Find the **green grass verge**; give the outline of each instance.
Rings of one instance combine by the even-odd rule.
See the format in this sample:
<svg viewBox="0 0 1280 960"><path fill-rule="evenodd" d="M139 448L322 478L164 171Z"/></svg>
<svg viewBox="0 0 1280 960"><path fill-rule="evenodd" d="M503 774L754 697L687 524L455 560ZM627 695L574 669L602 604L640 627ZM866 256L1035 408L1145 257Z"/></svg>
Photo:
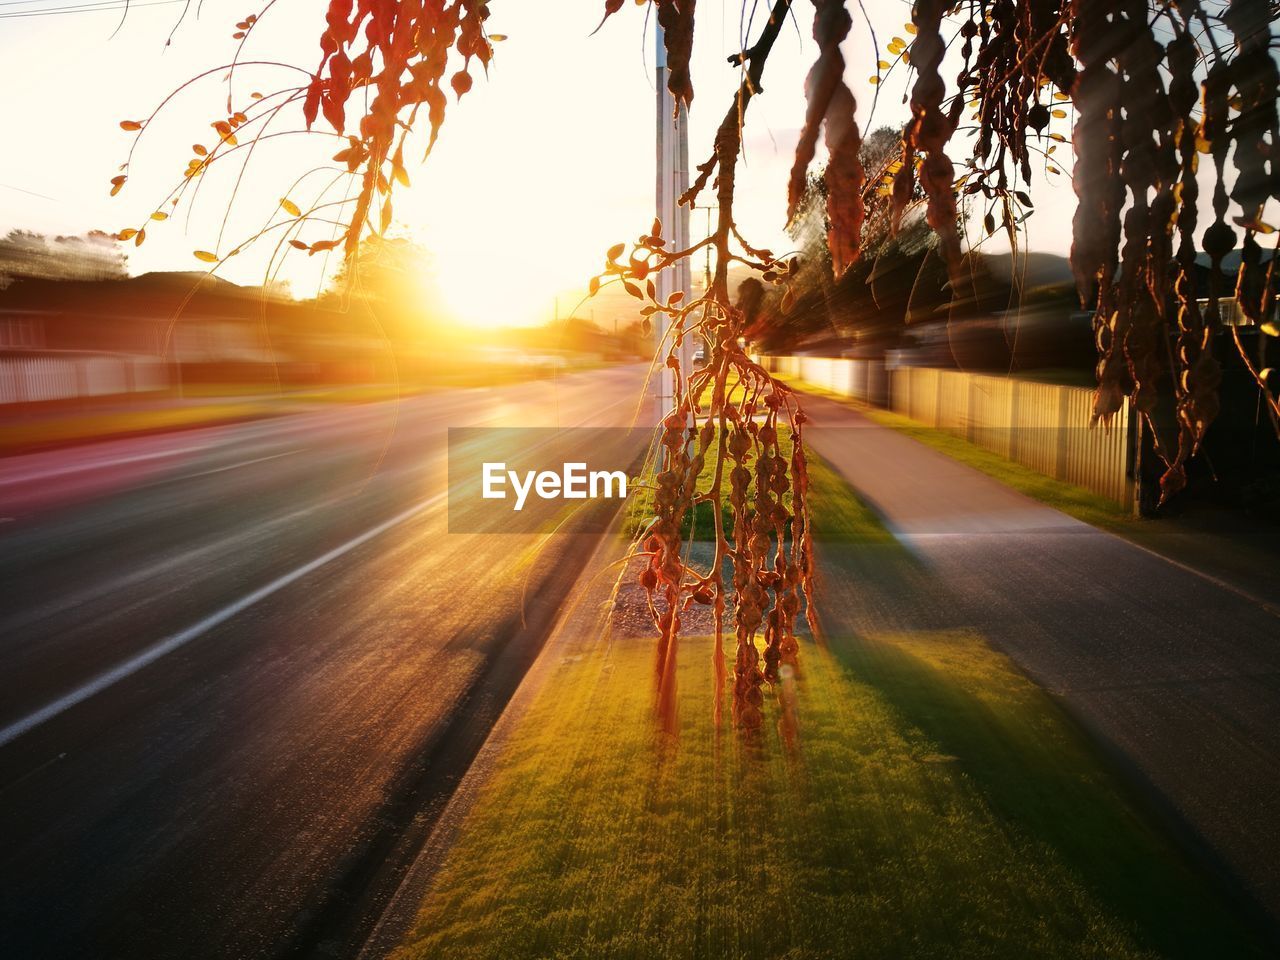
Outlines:
<svg viewBox="0 0 1280 960"><path fill-rule="evenodd" d="M397 958L633 957L638 958L1028 958L1261 956L1169 847L1128 806L1121 792L1047 698L976 637L951 634L880 639L900 662L868 679L849 670L830 652L806 642L798 686L799 742L790 752L772 728L757 748L728 731L718 736L709 721L708 640L684 641L680 673L682 730L676 748L656 746L651 729L651 650L647 644L617 645L562 664L521 722ZM922 712L945 737L933 738L911 719Z"/></svg>
<svg viewBox="0 0 1280 960"><path fill-rule="evenodd" d="M776 703L762 738L754 743L712 723L711 643L705 638L682 640L679 659L680 733L675 743L656 736L652 711L653 645L643 639L600 641L561 656L510 735L395 958L746 958L903 960L949 958L1263 957L1251 936L1109 771L1107 764L1048 696L973 632L949 631L863 637L832 636L824 647L805 641L795 690L799 737L789 748L775 727ZM821 514L853 496L847 489L818 503Z"/></svg>

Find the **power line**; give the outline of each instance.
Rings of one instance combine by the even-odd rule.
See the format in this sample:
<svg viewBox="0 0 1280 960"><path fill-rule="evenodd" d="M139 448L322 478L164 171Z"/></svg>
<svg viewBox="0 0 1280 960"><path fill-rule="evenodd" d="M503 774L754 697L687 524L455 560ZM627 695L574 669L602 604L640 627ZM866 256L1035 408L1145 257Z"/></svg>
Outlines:
<svg viewBox="0 0 1280 960"><path fill-rule="evenodd" d="M10 184L4 183L0 183L0 188L6 189L54 202L62 202L55 198L30 190Z"/></svg>
<svg viewBox="0 0 1280 960"><path fill-rule="evenodd" d="M108 12L114 10L130 10L138 8L191 2L188 0L144 0L144 2L124 2L124 0L100 0L100 2L50 8L33 11L0 12L0 19L12 19L84 13Z"/></svg>
<svg viewBox="0 0 1280 960"><path fill-rule="evenodd" d="M47 3L50 0L0 0L0 7L21 6L29 6L33 4ZM103 2L112 2L119 3L124 0L103 0ZM83 3L77 3L73 5L89 5L87 2ZM12 11L15 13L20 13L25 11ZM54 0L56 6L58 0Z"/></svg>
<svg viewBox="0 0 1280 960"><path fill-rule="evenodd" d="M0 0L0 7L17 6L21 6L48 2L48 0ZM119 2L119 0L115 0L115 2ZM22 11L14 11L18 12Z"/></svg>

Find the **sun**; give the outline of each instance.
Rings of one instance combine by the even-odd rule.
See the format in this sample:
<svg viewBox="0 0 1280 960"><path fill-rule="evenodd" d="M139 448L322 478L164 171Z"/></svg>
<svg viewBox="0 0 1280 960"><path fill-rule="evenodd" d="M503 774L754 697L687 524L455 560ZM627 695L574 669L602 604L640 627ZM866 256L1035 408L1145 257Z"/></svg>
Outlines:
<svg viewBox="0 0 1280 960"><path fill-rule="evenodd" d="M450 321L462 327L481 329L536 325L552 318L555 313L556 285L537 264L517 258L495 256L492 249L456 243L435 251L435 274L429 281L436 286L443 310Z"/></svg>

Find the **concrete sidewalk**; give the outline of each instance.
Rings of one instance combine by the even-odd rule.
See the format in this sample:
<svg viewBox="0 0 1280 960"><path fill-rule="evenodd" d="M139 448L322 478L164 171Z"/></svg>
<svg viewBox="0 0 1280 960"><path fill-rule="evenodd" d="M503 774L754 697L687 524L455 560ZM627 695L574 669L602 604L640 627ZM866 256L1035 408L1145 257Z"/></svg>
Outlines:
<svg viewBox="0 0 1280 960"><path fill-rule="evenodd" d="M1041 504L832 400L808 395L803 402L812 422L805 432L813 449L830 462L877 512L915 559L910 573L831 578L824 614L855 630L971 628L979 631L1061 701L1076 718L1161 798L1162 804L1280 925L1280 619L1273 610L1217 582Z"/></svg>

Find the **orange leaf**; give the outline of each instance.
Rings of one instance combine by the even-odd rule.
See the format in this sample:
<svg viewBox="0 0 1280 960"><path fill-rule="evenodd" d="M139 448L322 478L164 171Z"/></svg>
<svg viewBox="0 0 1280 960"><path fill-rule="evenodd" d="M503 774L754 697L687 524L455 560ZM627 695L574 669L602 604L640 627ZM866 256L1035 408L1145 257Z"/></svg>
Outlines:
<svg viewBox="0 0 1280 960"><path fill-rule="evenodd" d="M281 198L280 203L281 208L283 209L292 216L297 217L301 216L300 208L297 205L287 198Z"/></svg>
<svg viewBox="0 0 1280 960"><path fill-rule="evenodd" d="M398 148L392 159L392 171L394 179L406 187L410 186L410 181L406 171L403 165L401 150Z"/></svg>
<svg viewBox="0 0 1280 960"><path fill-rule="evenodd" d="M204 262L214 263L218 262L218 256L214 253L202 250L194 250L194 256L198 259Z"/></svg>
<svg viewBox="0 0 1280 960"><path fill-rule="evenodd" d="M119 125L122 130L129 131L137 131L141 130L143 126L141 122L130 120L124 120L126 121L121 121Z"/></svg>

